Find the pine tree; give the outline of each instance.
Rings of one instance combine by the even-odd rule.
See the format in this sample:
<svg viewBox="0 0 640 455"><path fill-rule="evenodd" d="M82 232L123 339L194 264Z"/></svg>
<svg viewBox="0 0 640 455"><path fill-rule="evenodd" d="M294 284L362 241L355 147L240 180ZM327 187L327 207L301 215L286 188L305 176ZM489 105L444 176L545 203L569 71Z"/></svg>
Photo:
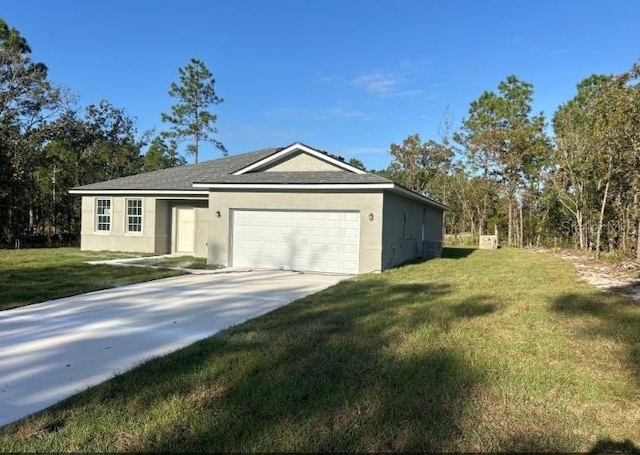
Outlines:
<svg viewBox="0 0 640 455"><path fill-rule="evenodd" d="M185 67L179 68L179 84L172 82L168 93L172 97L177 98L178 102L171 107L171 114L161 114L162 121L171 124L169 131L163 133L163 137L173 139L179 142L184 141L191 141L187 146L187 151L194 155L196 164L198 160L201 142L207 142L212 144L226 156L227 152L223 144L212 136L218 133L215 124L218 117L207 109L220 103L224 100L217 96L215 90L215 79L202 61L194 58Z"/></svg>

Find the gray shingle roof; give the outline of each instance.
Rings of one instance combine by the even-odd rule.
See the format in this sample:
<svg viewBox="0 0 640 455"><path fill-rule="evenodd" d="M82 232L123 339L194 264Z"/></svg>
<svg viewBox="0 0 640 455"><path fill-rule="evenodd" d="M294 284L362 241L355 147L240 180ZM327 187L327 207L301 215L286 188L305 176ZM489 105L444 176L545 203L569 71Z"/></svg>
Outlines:
<svg viewBox="0 0 640 455"><path fill-rule="evenodd" d="M74 188L74 190L133 190L187 191L194 190L193 183L202 183L225 184L236 183L273 184L359 184L390 183L387 179L374 174L357 174L350 172L329 171L317 172L255 172L238 175L233 175L233 173L253 163L263 159L281 150L281 148L270 148L253 152L236 155L200 163L134 175L102 182L95 183Z"/></svg>
<svg viewBox="0 0 640 455"><path fill-rule="evenodd" d="M349 172L323 171L289 171L285 172L263 172L247 173L240 175L227 175L216 177L216 180L207 180L193 183L210 183L229 184L233 183L244 184L349 184L360 184L389 183L390 181L384 178L374 174L357 174Z"/></svg>
<svg viewBox="0 0 640 455"><path fill-rule="evenodd" d="M253 152L236 155L194 164L160 170L86 185L74 188L74 190L178 190L194 190L192 184L197 181L206 182L214 181L218 178L227 176L240 169L282 150L278 148L270 148Z"/></svg>

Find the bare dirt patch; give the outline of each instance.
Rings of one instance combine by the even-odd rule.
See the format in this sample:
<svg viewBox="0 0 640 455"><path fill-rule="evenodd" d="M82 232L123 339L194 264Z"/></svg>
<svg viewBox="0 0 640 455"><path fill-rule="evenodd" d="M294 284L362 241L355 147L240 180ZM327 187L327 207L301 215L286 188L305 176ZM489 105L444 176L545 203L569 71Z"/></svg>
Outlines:
<svg viewBox="0 0 640 455"><path fill-rule="evenodd" d="M628 296L635 301L640 302L640 262L631 260L616 262L602 261L596 261L590 253L572 250L559 250L535 249L535 251L546 252L553 254L557 257L569 261L574 264L581 279L601 290L609 292L623 294Z"/></svg>

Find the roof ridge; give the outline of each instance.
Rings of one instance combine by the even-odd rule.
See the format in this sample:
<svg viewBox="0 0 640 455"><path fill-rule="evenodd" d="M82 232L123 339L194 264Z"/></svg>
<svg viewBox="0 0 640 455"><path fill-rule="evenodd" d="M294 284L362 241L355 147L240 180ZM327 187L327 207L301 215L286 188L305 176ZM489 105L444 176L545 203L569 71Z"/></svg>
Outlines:
<svg viewBox="0 0 640 455"><path fill-rule="evenodd" d="M363 170L363 173L340 172L320 170L316 171L282 171L275 173L268 173L260 172L237 175L233 174L239 170L288 148L289 147L273 147L214 159L182 166L162 169L158 170L85 185L73 188L73 192L79 192L90 191L94 193L104 190L130 191L134 193L138 191L160 191L164 192L177 191L195 191L193 183L256 183L260 182L269 183L298 184L310 183L323 184L351 184L395 183L393 181L374 173Z"/></svg>

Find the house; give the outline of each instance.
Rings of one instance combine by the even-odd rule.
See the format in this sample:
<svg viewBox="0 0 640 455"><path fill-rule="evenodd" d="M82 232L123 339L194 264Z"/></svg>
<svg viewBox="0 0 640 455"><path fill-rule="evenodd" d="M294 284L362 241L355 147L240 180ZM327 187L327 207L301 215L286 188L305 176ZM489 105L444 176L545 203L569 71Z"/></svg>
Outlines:
<svg viewBox="0 0 640 455"><path fill-rule="evenodd" d="M266 149L195 164L140 174L74 188L71 192L82 196L81 245L82 250L104 250L162 254L172 253L206 257L208 262L230 267L267 268L353 274L380 271L413 259L436 257L442 253L444 205L381 177L345 163L342 159L299 143L287 147Z"/></svg>

